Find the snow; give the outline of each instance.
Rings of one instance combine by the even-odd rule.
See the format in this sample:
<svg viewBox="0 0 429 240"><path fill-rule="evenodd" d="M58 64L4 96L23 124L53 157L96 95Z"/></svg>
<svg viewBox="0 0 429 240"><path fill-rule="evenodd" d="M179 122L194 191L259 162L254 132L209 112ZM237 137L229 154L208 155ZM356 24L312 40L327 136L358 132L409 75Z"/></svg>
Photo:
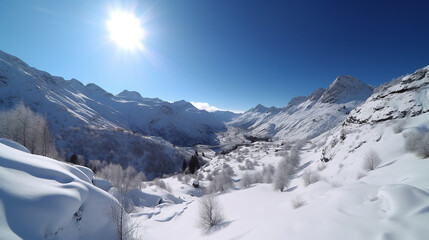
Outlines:
<svg viewBox="0 0 429 240"><path fill-rule="evenodd" d="M51 116L58 128L63 124L69 129L60 132L64 138L85 150L99 151L107 146L125 153L140 152L142 159L156 159L144 162L133 156L126 158L128 162L148 171L152 170L150 178L161 172L160 168L178 169L181 162L172 160L190 153L193 149L175 147L160 137L166 137L178 141L188 133L190 137L196 131L210 138L219 128L223 131L215 135L218 141L196 146L199 152L205 152L207 163L194 175L175 175L162 179L166 185L144 182L141 188L130 191L128 195L136 207L131 216L133 222L139 223L138 234L147 239L317 239L325 240L360 239L392 240L397 239L425 240L429 235L429 160L406 151L404 134L429 128L429 66L379 87L375 91L352 76L339 76L326 90L318 89L308 97L296 97L284 108L257 106L229 122L225 132L224 125L217 128L218 119L203 128L197 124L215 116L194 108L185 101L167 103L157 99L142 98L137 92L125 91L115 97L94 84L83 85L77 80L66 81L30 67L15 57L0 52L0 65L8 77L15 76L25 80L34 80L46 95L37 95L31 84L23 88L1 88L3 96L22 96L38 103L31 105L41 111L52 107L73 115L59 118ZM90 169L66 164L44 157L33 155L20 145L0 139L0 239L115 239L114 225L106 216L106 204L119 192L108 181L95 177ZM198 226L200 199L209 185L208 175L224 170L228 165L233 171L233 188L215 194L225 216L224 222L208 231L201 230ZM284 192L275 191L271 183L255 183L247 187L241 187L240 182L246 174L259 174L269 164L276 166L300 139L304 139L300 152L301 161ZM366 153L375 151L381 161L371 172L364 168ZM130 132L139 122L157 127L143 130L158 137L143 136ZM307 186L302 178L305 171L312 171L321 176L319 180ZM82 134L104 142L99 145L92 145L80 140ZM272 141L251 141L245 138L249 135L271 137ZM2 106L14 105L14 98L4 98ZM214 152L220 149L235 149L224 155ZM132 114L143 109L150 117ZM398 123L402 126L400 134L395 128ZM191 185L196 180L199 184L199 189ZM196 116L198 120L186 122ZM154 158L163 153L162 159ZM14 85L10 80L4 84ZM112 155L101 155L104 159ZM92 125L82 125L81 121Z"/></svg>
<svg viewBox="0 0 429 240"><path fill-rule="evenodd" d="M323 147L317 147L329 136L339 136L340 128L334 130L334 134L321 136L313 140L316 146L310 143L306 144L301 151L301 166L292 181L289 189L284 192L275 192L271 184L259 183L247 188L240 189L236 183L233 189L217 194L226 217L224 224L207 233L198 228L199 199L188 195L184 203L167 205L158 209L160 218L144 218L143 231L146 239L168 239L173 237L177 239L284 239L285 237L293 239L425 239L429 234L427 223L429 219L429 176L429 162L405 151L403 135L393 132L391 123L381 123L376 125L363 125L347 135L345 140L337 144L335 156L327 164L319 161ZM226 156L216 155L210 163L201 170L205 174L221 168L225 162L235 170L234 182L238 183L245 172L255 172L261 169L263 164L276 164L281 158L281 142L264 143L257 142L245 147L240 147ZM356 178L362 171L363 156L371 149L375 149L382 160L381 165L361 178ZM321 176L321 181L305 187L300 176L307 169L318 171ZM426 123L429 128L429 114L423 114L407 120L406 131ZM240 170L238 161L240 157L257 161L259 165L253 170ZM172 189L180 189L180 184L173 177L165 179ZM296 198L306 202L302 207L294 209L291 204ZM321 170L316 170L321 163L327 167ZM199 183L204 186L209 183L204 180ZM357 142L365 142L355 149ZM173 192L178 195L187 193ZM376 142L381 132L382 137Z"/></svg>
<svg viewBox="0 0 429 240"><path fill-rule="evenodd" d="M18 150L28 153L30 153L30 152L27 148L20 144L10 140L2 138L0 138L0 144L3 144L10 147L15 149Z"/></svg>
<svg viewBox="0 0 429 240"><path fill-rule="evenodd" d="M79 169L52 159L23 152L0 143L0 239L114 239L115 233L112 222L105 216L106 204L111 198L108 194L92 185L85 174Z"/></svg>

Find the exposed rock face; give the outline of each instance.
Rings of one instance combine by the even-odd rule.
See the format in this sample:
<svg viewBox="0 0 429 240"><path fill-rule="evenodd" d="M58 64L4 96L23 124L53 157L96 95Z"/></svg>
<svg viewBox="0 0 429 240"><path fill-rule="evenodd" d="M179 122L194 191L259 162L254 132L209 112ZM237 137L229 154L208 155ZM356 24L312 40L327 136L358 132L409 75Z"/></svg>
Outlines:
<svg viewBox="0 0 429 240"><path fill-rule="evenodd" d="M344 125L372 123L380 122L392 119L415 116L428 111L429 109L428 91L429 87L429 66L426 67L418 70L415 73L398 78L389 83L382 85L375 90L375 93L368 98L365 103L353 110L347 118Z"/></svg>

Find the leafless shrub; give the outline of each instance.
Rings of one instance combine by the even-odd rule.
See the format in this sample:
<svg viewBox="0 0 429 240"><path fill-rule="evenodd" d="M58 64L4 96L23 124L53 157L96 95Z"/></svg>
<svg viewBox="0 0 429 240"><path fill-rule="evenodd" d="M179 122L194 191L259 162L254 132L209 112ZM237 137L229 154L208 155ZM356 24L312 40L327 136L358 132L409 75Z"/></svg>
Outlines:
<svg viewBox="0 0 429 240"><path fill-rule="evenodd" d="M263 167L261 177L262 182L267 183L272 183L273 181L273 177L275 173L275 169L273 165L269 164L269 165Z"/></svg>
<svg viewBox="0 0 429 240"><path fill-rule="evenodd" d="M318 182L320 180L320 176L317 172L308 170L307 170L303 173L302 177L304 185L307 186L314 183Z"/></svg>
<svg viewBox="0 0 429 240"><path fill-rule="evenodd" d="M296 209L301 207L305 205L306 203L307 202L303 200L298 197L295 198L291 200L291 205L293 209Z"/></svg>
<svg viewBox="0 0 429 240"><path fill-rule="evenodd" d="M130 215L126 212L125 205L125 198L120 198L119 202L112 199L108 201L106 212L107 217L111 219L115 225L116 231L117 229L118 239L123 240L131 240L135 239L136 231L141 225L139 222L133 221L131 220Z"/></svg>
<svg viewBox="0 0 429 240"><path fill-rule="evenodd" d="M278 165L278 166L275 172L274 179L274 189L277 190L282 191L288 188L290 181L291 175L289 174L290 170L291 169L289 168L294 166L290 164L289 165L287 161L281 161Z"/></svg>
<svg viewBox="0 0 429 240"><path fill-rule="evenodd" d="M222 171L219 175L215 176L213 180L210 183L207 190L209 194L210 193L222 192L232 187L233 186L233 182L230 174L226 171Z"/></svg>
<svg viewBox="0 0 429 240"><path fill-rule="evenodd" d="M367 171L371 171L375 169L381 162L381 160L378 155L375 151L371 150L366 154L364 158L363 169Z"/></svg>
<svg viewBox="0 0 429 240"><path fill-rule="evenodd" d="M220 204L218 200L215 196L211 195L206 195L200 199L199 223L199 227L204 230L207 231L211 229L213 227L220 224L224 221L225 218Z"/></svg>
<svg viewBox="0 0 429 240"><path fill-rule="evenodd" d="M405 140L405 149L410 152L416 153L419 157L425 158L429 157L429 132L427 129L423 128L419 128L419 129L413 131L407 132L404 134Z"/></svg>
<svg viewBox="0 0 429 240"><path fill-rule="evenodd" d="M252 184L255 183L255 177L253 175L246 172L242 177L242 180L241 178L239 185L240 183L240 187L244 188L248 187Z"/></svg>

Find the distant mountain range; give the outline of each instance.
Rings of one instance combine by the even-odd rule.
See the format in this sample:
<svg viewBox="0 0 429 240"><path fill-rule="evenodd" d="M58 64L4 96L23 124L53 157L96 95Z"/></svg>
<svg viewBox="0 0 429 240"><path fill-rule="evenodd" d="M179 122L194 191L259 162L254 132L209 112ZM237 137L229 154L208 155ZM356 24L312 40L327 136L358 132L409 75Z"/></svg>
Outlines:
<svg viewBox="0 0 429 240"><path fill-rule="evenodd" d="M354 108L366 100L373 92L373 87L367 85L352 76L346 76L340 75L326 90L317 88L309 97L301 96L292 98L288 104L283 108L277 108L273 107L269 108L259 105L249 110L231 121L231 125L248 129L252 135L264 137L277 138L290 140L307 139L315 137L331 129L341 123Z"/></svg>
<svg viewBox="0 0 429 240"><path fill-rule="evenodd" d="M144 98L137 92L125 90L116 95L110 93L92 83L84 85L76 79L66 80L31 67L16 57L0 51L0 110L7 110L12 108L21 101L35 111L45 116L49 120L51 127L57 138L58 147L69 156L74 153L83 155L88 159L100 159L124 163L131 163L149 171L145 163L147 159L165 158L170 164L163 163L164 166L150 166L155 174L176 171L186 155L168 142L178 146L191 146L197 144L217 144L216 132L227 130L224 122L231 120L236 114L224 111L211 113L196 108L190 103L185 101L169 102L154 98Z"/></svg>

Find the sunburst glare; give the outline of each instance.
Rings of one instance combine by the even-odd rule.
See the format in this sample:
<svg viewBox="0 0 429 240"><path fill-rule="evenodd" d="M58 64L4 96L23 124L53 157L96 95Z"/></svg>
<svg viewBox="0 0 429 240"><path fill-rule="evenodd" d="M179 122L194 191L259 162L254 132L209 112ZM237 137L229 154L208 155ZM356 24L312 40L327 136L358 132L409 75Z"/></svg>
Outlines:
<svg viewBox="0 0 429 240"><path fill-rule="evenodd" d="M110 39L116 43L120 47L129 50L136 50L134 49L142 50L143 48L142 41L144 37L144 31L142 27L140 19L132 13L121 10L115 10L110 13L110 17L107 23L107 27L110 35Z"/></svg>

